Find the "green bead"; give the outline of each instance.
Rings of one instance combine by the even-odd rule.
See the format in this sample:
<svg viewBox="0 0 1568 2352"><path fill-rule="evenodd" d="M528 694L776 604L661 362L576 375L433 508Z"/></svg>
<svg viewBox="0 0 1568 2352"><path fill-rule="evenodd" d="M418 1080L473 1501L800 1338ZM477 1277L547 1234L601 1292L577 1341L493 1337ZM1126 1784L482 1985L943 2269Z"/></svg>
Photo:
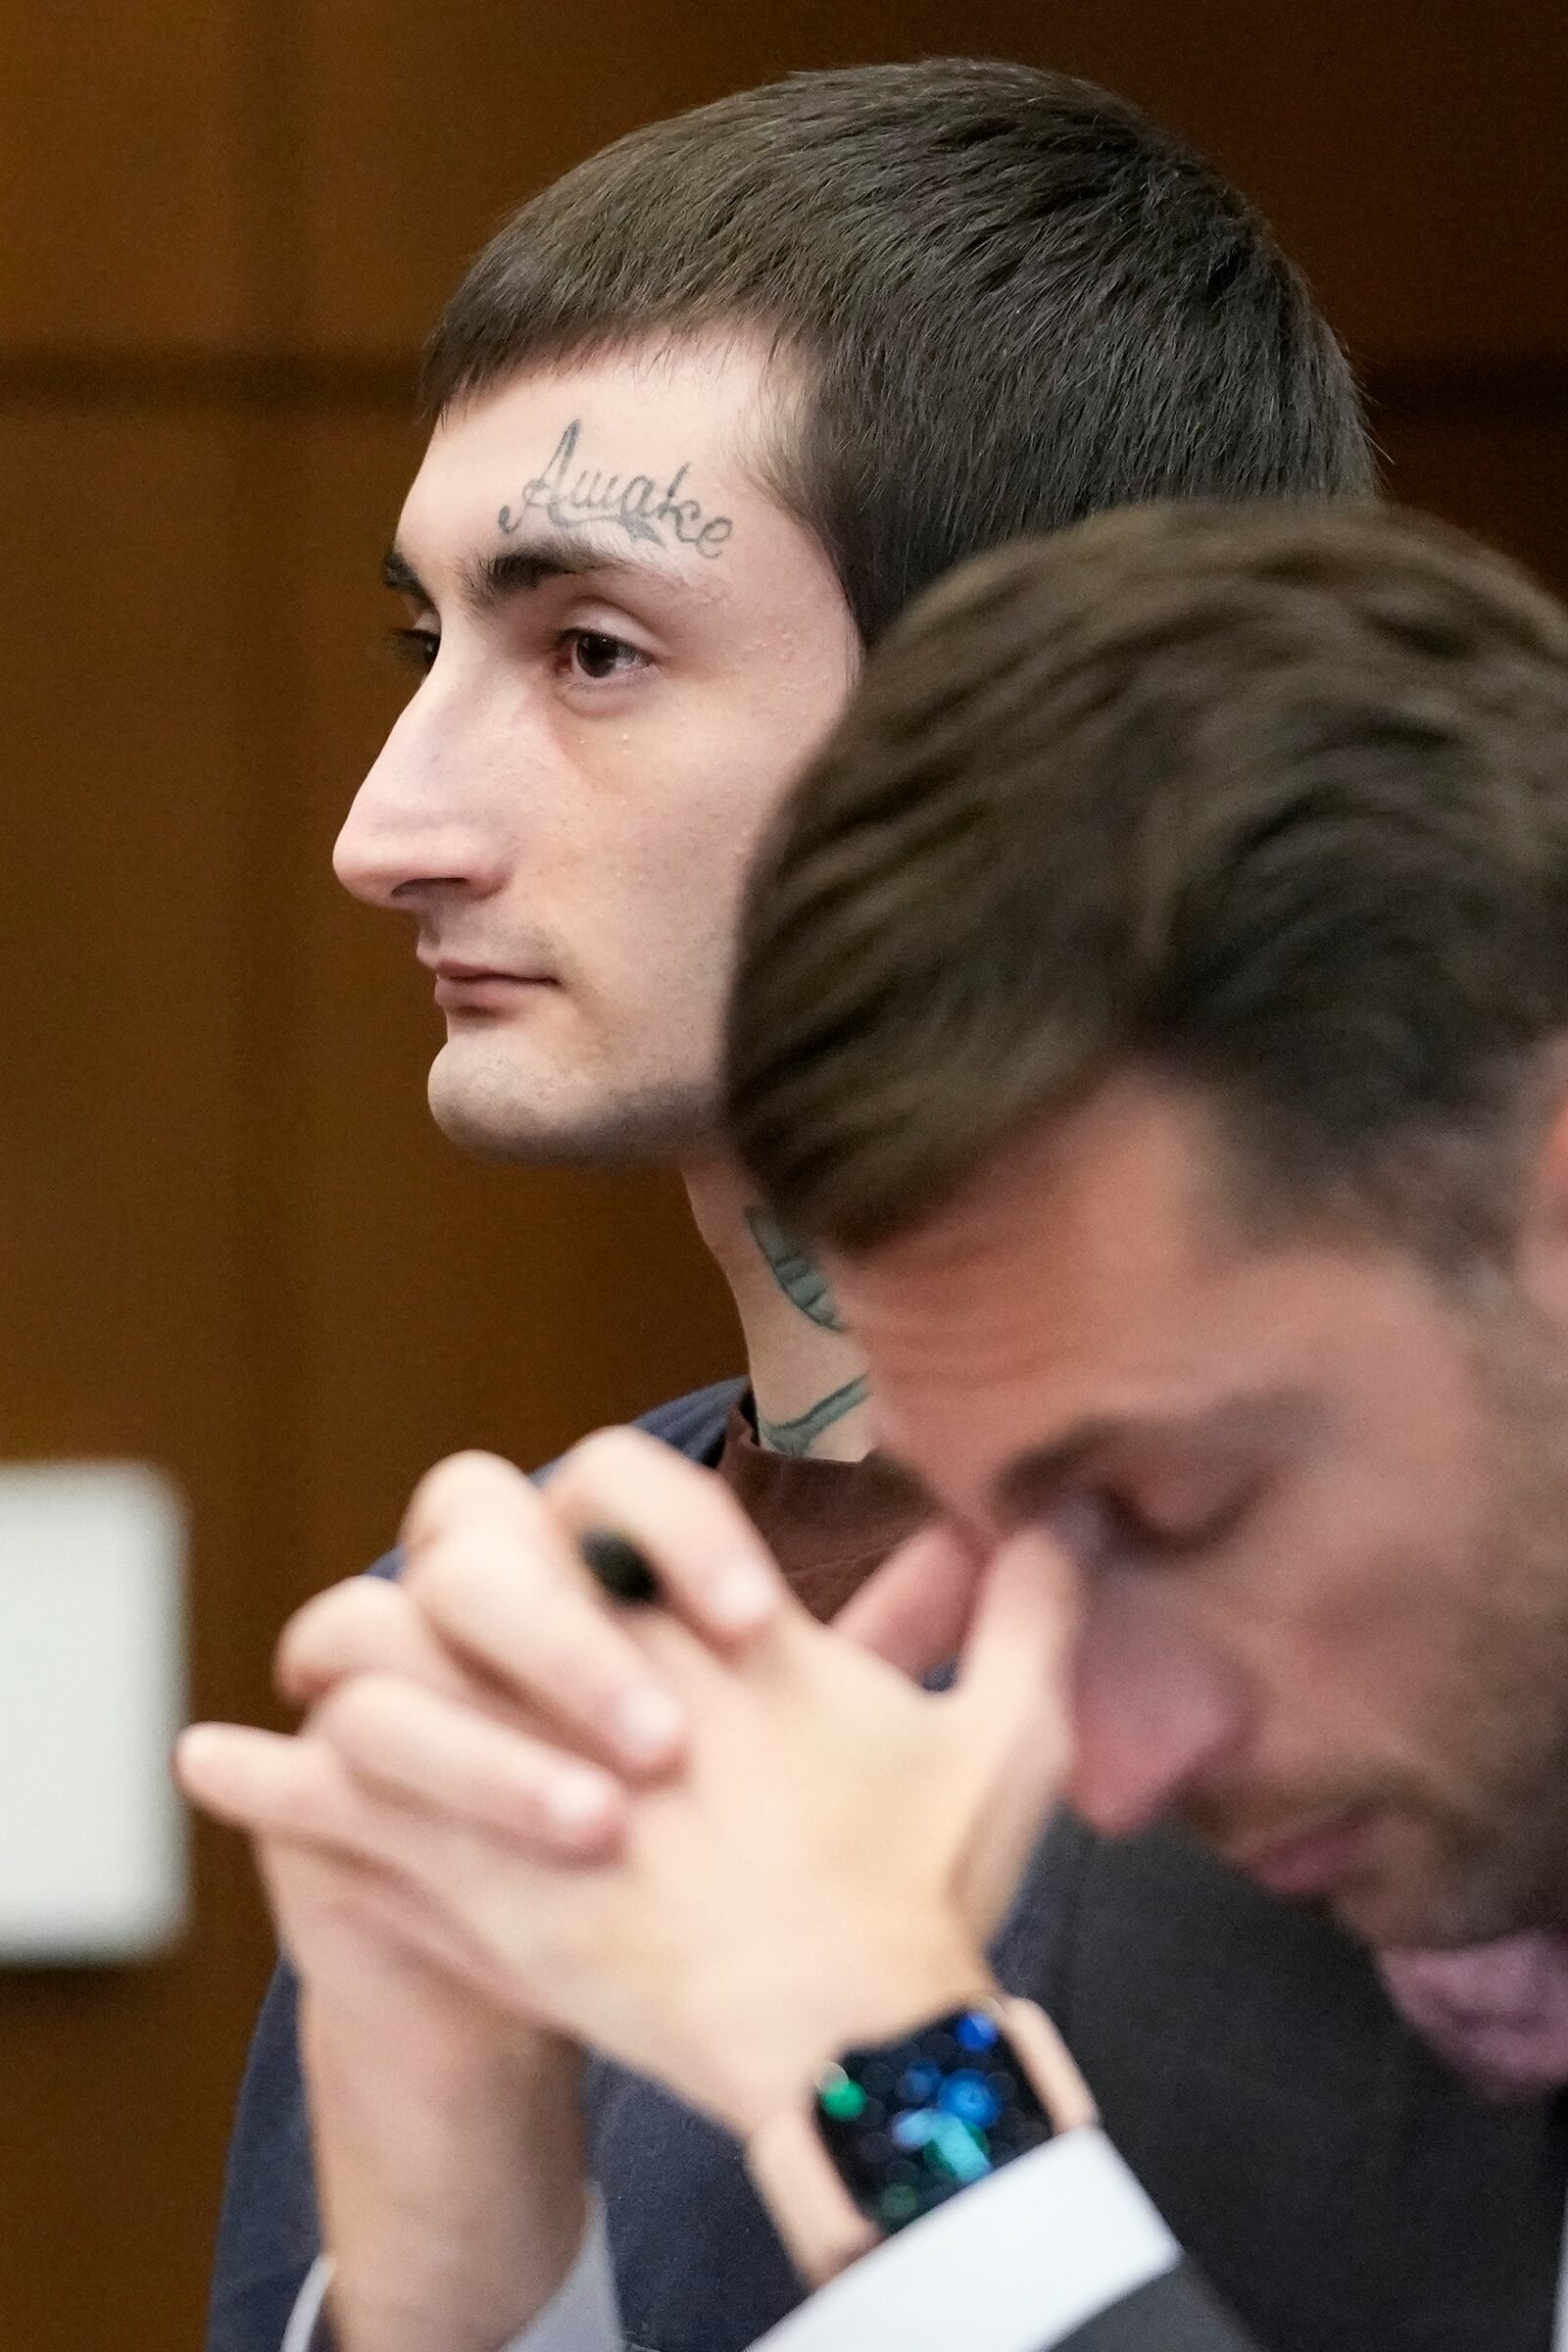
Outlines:
<svg viewBox="0 0 1568 2352"><path fill-rule="evenodd" d="M867 2103L866 2092L848 2076L841 2067L834 2065L825 2070L817 2084L817 2101L823 2112L836 2120L853 2121L862 2113Z"/></svg>
<svg viewBox="0 0 1568 2352"><path fill-rule="evenodd" d="M878 2201L878 2209L881 2220L889 2227L896 2227L909 2220L919 2208L920 2200L918 2189L908 2184L892 2184L883 2191Z"/></svg>

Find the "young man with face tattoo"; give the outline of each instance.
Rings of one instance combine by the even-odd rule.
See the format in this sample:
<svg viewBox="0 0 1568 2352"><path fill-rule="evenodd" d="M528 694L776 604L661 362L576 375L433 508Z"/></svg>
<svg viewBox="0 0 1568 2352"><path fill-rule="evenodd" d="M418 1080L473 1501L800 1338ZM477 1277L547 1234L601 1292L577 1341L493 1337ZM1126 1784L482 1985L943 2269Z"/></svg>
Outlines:
<svg viewBox="0 0 1568 2352"><path fill-rule="evenodd" d="M924 1513L915 1489L866 1450L863 1366L817 1276L756 1203L715 1136L719 1022L735 912L753 847L787 784L837 717L866 648L920 588L969 554L1110 506L1158 496L1358 493L1371 479L1351 384L1332 338L1256 219L1202 164L1128 107L1082 85L1002 65L937 65L804 77L635 134L538 197L479 259L435 334L426 383L437 421L387 564L424 679L353 808L336 859L351 890L412 915L449 1028L430 1079L433 1111L455 1141L503 1158L676 1161L741 1311L751 1382L652 1415L656 1435L719 1469L817 1614L828 1616ZM350 1864L278 1839L265 1861L299 1979L315 2157L338 2263L334 2312L349 2352L494 2352L547 2301L579 2239L588 2162L608 2200L627 2326L654 2352L745 2344L800 2291L728 2145L630 2075L591 2072L584 2143L571 2133L581 2060L568 2042L515 2025L377 1910L376 1889ZM1382 2281L1368 2237L1324 2221L1335 2198L1390 2193L1407 2132L1487 2154L1494 2128L1403 2039L1368 1972L1330 1932L1277 1919L1175 1839L1119 1854L1063 1820L1043 1846L998 1956L1004 1978L1050 1999L1191 2243L1242 2312L1266 2322L1288 2306L1299 2347L1348 2342ZM263 2020L236 2138L215 2291L213 2352L274 2352L320 2239L286 1974ZM655 1777L678 1756L679 1729L634 1643L596 1643L580 1773L512 1791L542 1850L596 1851L613 1832L619 1772ZM1271 1969L1277 1996L1262 2088L1190 2059L1165 1990L1189 1946L1207 1955L1194 2000L1217 2013ZM1362 2106L1368 2068L1396 2082L1369 2163ZM1236 2196L1294 2135L1299 2143L1245 2215ZM760 1604L736 1556L733 1627ZM289 1650L301 1693L312 1679L309 1624Z"/></svg>

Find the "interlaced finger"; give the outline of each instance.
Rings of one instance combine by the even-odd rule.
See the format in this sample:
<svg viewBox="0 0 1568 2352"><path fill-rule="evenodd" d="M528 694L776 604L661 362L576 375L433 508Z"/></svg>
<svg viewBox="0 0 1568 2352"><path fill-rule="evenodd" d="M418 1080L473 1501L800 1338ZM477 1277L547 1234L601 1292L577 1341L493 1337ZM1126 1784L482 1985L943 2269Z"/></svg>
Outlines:
<svg viewBox="0 0 1568 2352"><path fill-rule="evenodd" d="M361 1575L334 1586L306 1602L288 1622L278 1642L273 1675L280 1695L305 1708L348 1676L374 1671L394 1672L457 1698L470 1693L472 1684L451 1652L437 1640L427 1620L401 1587L380 1578Z"/></svg>
<svg viewBox="0 0 1568 2352"><path fill-rule="evenodd" d="M683 1711L586 1569L574 1534L552 1499L495 1457L468 1455L444 1463L420 1485L406 1525L409 1563L403 1587L439 1641L487 1677L510 1698L561 1730L568 1741L636 1774L664 1769L679 1757L686 1728Z"/></svg>
<svg viewBox="0 0 1568 2352"><path fill-rule="evenodd" d="M468 1828L502 1835L514 1845L544 1859L601 1857L615 1846L625 1826L627 1798L619 1780L519 1728L502 1724L431 1690L393 1675L370 1673L337 1685L313 1713L309 1728L339 1752L360 1780Z"/></svg>

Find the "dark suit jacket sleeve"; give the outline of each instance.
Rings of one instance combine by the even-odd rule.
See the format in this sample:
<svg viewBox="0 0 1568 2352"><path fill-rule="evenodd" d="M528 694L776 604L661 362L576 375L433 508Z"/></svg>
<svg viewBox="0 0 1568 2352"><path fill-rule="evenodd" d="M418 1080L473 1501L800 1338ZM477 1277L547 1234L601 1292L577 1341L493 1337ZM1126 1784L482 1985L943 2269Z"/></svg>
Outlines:
<svg viewBox="0 0 1568 2352"><path fill-rule="evenodd" d="M285 1964L275 1973L254 2034L231 2143L215 2266L207 2352L277 2352L300 2289L320 2248L305 2092L298 2056L296 1981Z"/></svg>
<svg viewBox="0 0 1568 2352"><path fill-rule="evenodd" d="M1255 2339L1243 2333L1188 2265L1184 2264L1114 2304L1060 2341L1061 2352L1258 2352ZM1044 2345L1034 2352L1048 2352Z"/></svg>

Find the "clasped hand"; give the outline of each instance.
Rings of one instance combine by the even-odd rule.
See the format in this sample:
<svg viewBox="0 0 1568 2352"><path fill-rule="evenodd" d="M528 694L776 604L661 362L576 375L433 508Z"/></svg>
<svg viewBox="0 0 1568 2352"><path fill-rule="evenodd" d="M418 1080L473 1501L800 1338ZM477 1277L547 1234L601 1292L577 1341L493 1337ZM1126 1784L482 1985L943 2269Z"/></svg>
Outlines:
<svg viewBox="0 0 1568 2352"><path fill-rule="evenodd" d="M590 1438L539 1488L493 1456L459 1455L426 1477L408 1511L401 1584L358 1577L310 1602L287 1627L277 1653L279 1687L308 1710L291 1738L227 1724L193 1727L180 1743L180 1778L198 1803L256 1838L288 1941L290 1857L328 1869L336 1903L496 2013L585 2042L650 2075L743 2135L801 2092L834 2048L897 2032L987 1984L983 1951L1067 1762L1060 1681L1073 1616L1072 1569L1044 1535L1017 1536L984 1561L945 1530L916 1537L830 1631L806 1615L722 1482L634 1431ZM666 1605L625 1608L608 1602L583 1565L577 1539L593 1527L628 1537L656 1567ZM967 1622L954 1687L933 1694L909 1675Z"/></svg>

